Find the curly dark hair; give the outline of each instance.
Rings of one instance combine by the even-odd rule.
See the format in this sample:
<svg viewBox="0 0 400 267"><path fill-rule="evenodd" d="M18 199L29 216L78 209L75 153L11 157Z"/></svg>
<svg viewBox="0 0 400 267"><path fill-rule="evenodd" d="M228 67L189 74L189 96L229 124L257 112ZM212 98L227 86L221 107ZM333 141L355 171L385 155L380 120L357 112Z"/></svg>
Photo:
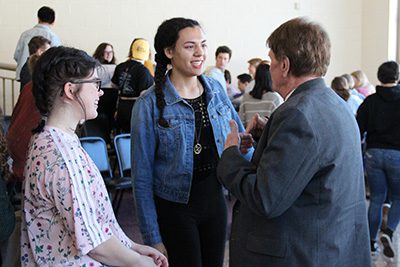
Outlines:
<svg viewBox="0 0 400 267"><path fill-rule="evenodd" d="M81 50L73 48L60 46L56 47L53 47L46 51L38 60L34 68L32 78L33 85L32 90L37 107L43 118L47 117L53 108L54 101L57 95L62 95L64 85L72 80L85 78L91 75L99 64L95 59L91 57L85 52ZM41 132L45 124L44 118L43 119L37 128L33 130L34 133Z"/></svg>

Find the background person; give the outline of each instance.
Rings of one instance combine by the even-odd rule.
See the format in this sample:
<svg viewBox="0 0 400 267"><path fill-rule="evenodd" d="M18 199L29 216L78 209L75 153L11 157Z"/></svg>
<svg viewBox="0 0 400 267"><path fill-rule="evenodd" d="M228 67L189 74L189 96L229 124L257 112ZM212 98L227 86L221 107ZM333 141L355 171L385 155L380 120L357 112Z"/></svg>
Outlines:
<svg viewBox="0 0 400 267"><path fill-rule="evenodd" d="M126 61L117 65L111 82L119 89L119 96L117 108L116 122L120 132L123 133L129 133L131 129L131 118L132 108L137 98L141 92L149 88L154 82L153 77L149 71L144 65L144 61L148 59L150 51L149 44L147 40L141 38L137 38L132 41L128 57L130 58Z"/></svg>
<svg viewBox="0 0 400 267"><path fill-rule="evenodd" d="M93 57L99 61L102 66L102 67L97 70L99 78L101 79L102 84L102 88L112 88L112 85L111 80L113 76L116 66L116 59L114 53L114 49L112 45L108 43L102 42L104 43L99 44L95 51L93 55Z"/></svg>
<svg viewBox="0 0 400 267"><path fill-rule="evenodd" d="M245 91L248 92L249 92L254 88L255 80L254 80L255 78L256 70L259 65L263 60L260 58L252 58L246 63L250 64L248 66L249 75L250 74L252 78L252 80L247 86Z"/></svg>
<svg viewBox="0 0 400 267"><path fill-rule="evenodd" d="M373 93L375 93L375 89L374 87L369 81L365 73L361 70L358 70L351 73L351 74L354 80L355 85L354 86L355 89L361 94L365 97Z"/></svg>
<svg viewBox="0 0 400 267"><path fill-rule="evenodd" d="M362 138L366 132L366 146L365 158L366 172L370 190L370 205L368 211L368 218L372 252L376 252L377 248L376 240L382 219L382 207L389 191L392 204L388 214L387 227L382 231L381 240L384 247L383 253L388 257L392 258L396 255L392 242L393 233L396 229L400 220L400 139L400 85L398 84L399 76L399 67L397 63L393 61L389 61L382 64L378 69L378 80L382 83L376 87L376 93L368 96L360 106L357 112L357 120Z"/></svg>
<svg viewBox="0 0 400 267"><path fill-rule="evenodd" d="M37 11L38 24L32 28L22 33L18 41L14 54L14 59L17 63L16 74L16 78L19 82L20 78L20 72L27 59L29 55L28 46L29 41L35 36L42 36L49 40L52 46L58 46L62 44L59 38L51 29L55 22L55 13L53 9L47 6L43 6Z"/></svg>
<svg viewBox="0 0 400 267"><path fill-rule="evenodd" d="M255 83L254 87L250 93L245 93L241 102L239 110L239 115L244 125L248 124L257 112L261 116L269 118L274 110L281 104L283 103L282 97L277 93L272 90L272 85L271 76L269 71L270 67L268 64L259 64L256 71L255 76Z"/></svg>
<svg viewBox="0 0 400 267"><path fill-rule="evenodd" d="M46 50L50 48L51 42L47 39L41 36L35 36L30 40L28 44L29 50L29 56L26 62L23 66L20 73L20 91L23 91L22 90L27 83L31 80L31 75L32 71L29 67L29 60L38 60L31 57L40 57L42 53L44 53Z"/></svg>
<svg viewBox="0 0 400 267"><path fill-rule="evenodd" d="M225 91L227 91L226 84L224 76L224 72L227 66L230 61L232 54L232 50L227 46L219 46L216 51L215 54L215 66L210 67L205 71L205 75L206 75L217 80L221 85L223 87Z"/></svg>
<svg viewBox="0 0 400 267"><path fill-rule="evenodd" d="M246 73L244 73L237 76L237 86L240 92L234 95L233 96L231 100L233 105L234 106L236 111L238 111L243 98L244 93L245 95L245 90L248 85L252 80L252 76Z"/></svg>
<svg viewBox="0 0 400 267"><path fill-rule="evenodd" d="M342 76L338 76L333 79L331 83L331 88L344 100L345 100L354 115L356 115L358 109L362 101L358 96L351 94L351 90L346 78Z"/></svg>

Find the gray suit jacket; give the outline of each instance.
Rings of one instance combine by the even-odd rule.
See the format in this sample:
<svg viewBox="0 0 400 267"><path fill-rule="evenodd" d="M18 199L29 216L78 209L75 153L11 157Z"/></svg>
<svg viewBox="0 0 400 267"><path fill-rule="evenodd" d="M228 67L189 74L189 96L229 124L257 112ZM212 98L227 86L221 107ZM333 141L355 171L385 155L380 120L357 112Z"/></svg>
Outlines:
<svg viewBox="0 0 400 267"><path fill-rule="evenodd" d="M298 87L290 97L273 113L264 130L251 162L245 161L236 146L225 150L219 163L218 172L219 179L238 200L234 208L232 230L230 245L230 266L244 267L275 266L295 266L308 267L315 266L366 267L371 266L369 236L367 222L362 161L358 127L354 117L344 101L325 85L323 79L319 78L307 82Z"/></svg>

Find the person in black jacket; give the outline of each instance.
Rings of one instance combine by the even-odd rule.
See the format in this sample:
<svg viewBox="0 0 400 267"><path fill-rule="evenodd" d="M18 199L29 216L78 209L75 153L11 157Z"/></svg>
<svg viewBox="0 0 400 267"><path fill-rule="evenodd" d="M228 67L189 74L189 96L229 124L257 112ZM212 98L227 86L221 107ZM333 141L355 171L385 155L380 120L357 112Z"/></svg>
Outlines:
<svg viewBox="0 0 400 267"><path fill-rule="evenodd" d="M130 47L129 58L128 60L116 66L114 74L112 78L112 82L119 90L119 96L116 120L120 132L125 133L130 133L131 112L135 101L141 92L149 88L154 82L154 80L148 69L144 65L144 61L149 58L150 50L149 44L147 40L140 38L134 39Z"/></svg>
<svg viewBox="0 0 400 267"><path fill-rule="evenodd" d="M378 78L382 85L376 86L376 92L366 98L357 111L357 120L360 130L361 138L366 131L366 149L365 156L366 172L370 188L370 204L368 212L369 227L371 242L371 249L374 253L377 248L376 240L381 223L382 215L382 206L389 190L392 203L388 216L387 228L383 230L380 238L384 247L383 253L388 257L394 257L394 251L392 243L392 236L400 220L400 85L398 85L399 75L399 67L397 63L393 61L382 63L378 70Z"/></svg>

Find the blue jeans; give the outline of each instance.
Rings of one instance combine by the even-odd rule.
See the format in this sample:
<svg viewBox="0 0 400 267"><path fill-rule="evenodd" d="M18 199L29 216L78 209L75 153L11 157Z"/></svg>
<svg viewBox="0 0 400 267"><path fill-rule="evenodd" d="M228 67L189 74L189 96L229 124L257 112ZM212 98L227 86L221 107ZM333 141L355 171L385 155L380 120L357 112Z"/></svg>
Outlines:
<svg viewBox="0 0 400 267"><path fill-rule="evenodd" d="M388 228L394 232L400 220L400 150L386 149L373 149L368 149L365 154L366 172L370 188L370 204L368 212L368 216L370 235L372 240L376 240L379 228L380 228L382 216L382 206L385 201L388 191L390 191L392 204L388 216Z"/></svg>

